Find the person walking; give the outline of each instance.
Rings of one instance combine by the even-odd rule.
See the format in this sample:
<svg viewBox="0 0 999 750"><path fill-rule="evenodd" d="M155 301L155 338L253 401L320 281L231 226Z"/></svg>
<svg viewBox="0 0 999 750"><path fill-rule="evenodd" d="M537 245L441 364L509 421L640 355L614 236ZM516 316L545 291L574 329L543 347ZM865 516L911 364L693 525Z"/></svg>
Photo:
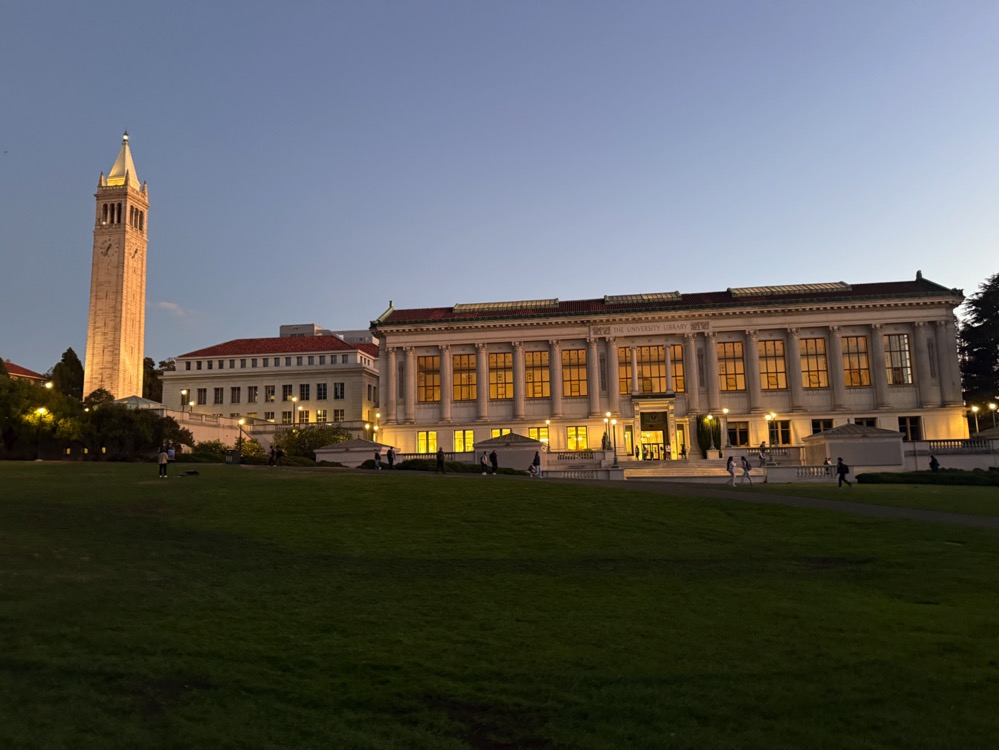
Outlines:
<svg viewBox="0 0 999 750"><path fill-rule="evenodd" d="M726 469L730 477L726 485L735 486L735 476L736 470L734 457L730 455L728 458L726 465Z"/></svg>
<svg viewBox="0 0 999 750"><path fill-rule="evenodd" d="M375 470L381 470L380 460L381 458L380 449L376 447L374 450L373 461L374 459L374 466Z"/></svg>
<svg viewBox="0 0 999 750"><path fill-rule="evenodd" d="M936 472L940 470L940 464L935 455L931 454L929 464L930 469L932 472Z"/></svg>
<svg viewBox="0 0 999 750"><path fill-rule="evenodd" d="M394 466L395 456L394 448L390 446L387 452L387 461L389 470L392 470Z"/></svg>
<svg viewBox="0 0 999 750"><path fill-rule="evenodd" d="M445 473L445 454L442 447L440 445L437 450L436 457L436 464L435 473Z"/></svg>
<svg viewBox="0 0 999 750"><path fill-rule="evenodd" d="M480 465L482 469L482 475L488 475L488 461L486 452L483 452L480 458Z"/></svg>
<svg viewBox="0 0 999 750"><path fill-rule="evenodd" d="M536 451L532 464L534 468L534 476L539 478L542 476L541 471L541 462L540 453Z"/></svg>
<svg viewBox="0 0 999 750"><path fill-rule="evenodd" d="M269 456L269 461L268 465L273 468L276 464L276 448L272 445L270 449Z"/></svg>
<svg viewBox="0 0 999 750"><path fill-rule="evenodd" d="M752 464L746 456L742 456L740 460L741 462L742 473L740 479L740 486L747 478L751 487L753 483L751 475Z"/></svg>
<svg viewBox="0 0 999 750"><path fill-rule="evenodd" d="M848 465L844 463L842 456L837 459L836 471L839 480L837 486L841 488L844 482L852 488L852 483L846 478L850 470Z"/></svg>
<svg viewBox="0 0 999 750"><path fill-rule="evenodd" d="M489 458L492 470L492 474L495 475L498 473L498 457L494 449L490 454Z"/></svg>
<svg viewBox="0 0 999 750"><path fill-rule="evenodd" d="M158 454L159 474L159 478L167 478L167 471L169 460L169 455L166 446L162 445Z"/></svg>

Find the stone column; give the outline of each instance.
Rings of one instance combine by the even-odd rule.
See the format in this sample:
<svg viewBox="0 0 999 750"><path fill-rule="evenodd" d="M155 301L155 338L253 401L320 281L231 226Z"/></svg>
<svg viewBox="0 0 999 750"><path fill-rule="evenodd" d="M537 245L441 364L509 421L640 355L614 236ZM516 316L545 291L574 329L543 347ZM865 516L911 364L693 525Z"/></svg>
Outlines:
<svg viewBox="0 0 999 750"><path fill-rule="evenodd" d="M949 316L947 320L937 321L936 335L937 339L937 353L939 361L938 368L941 386L941 398L944 406L959 406L963 405L960 373L958 364L956 331L953 318Z"/></svg>
<svg viewBox="0 0 999 750"><path fill-rule="evenodd" d="M526 383L524 351L522 342L512 342L513 352L512 356L513 372L514 404L514 419L523 421L526 417L525 404L525 395Z"/></svg>
<svg viewBox="0 0 999 750"><path fill-rule="evenodd" d="M481 343L476 345L477 350L476 355L476 375L477 385L476 389L477 399L477 417L476 421L488 421L489 417L489 366L487 345Z"/></svg>
<svg viewBox="0 0 999 750"><path fill-rule="evenodd" d="M411 346L404 347L405 357L404 407L404 423L412 425L415 421L417 379L417 367L415 349Z"/></svg>
<svg viewBox="0 0 999 750"><path fill-rule="evenodd" d="M596 338L588 338L587 343L587 385L590 417L602 416L600 405L599 370L599 360L598 343Z"/></svg>
<svg viewBox="0 0 999 750"><path fill-rule="evenodd" d="M608 381L608 408L614 416L620 414L620 397L619 360L618 351L615 339L611 338L606 338Z"/></svg>
<svg viewBox="0 0 999 750"><path fill-rule="evenodd" d="M879 324L871 325L872 333L872 340L873 360L872 367L874 371L875 403L877 409L885 409L889 407L887 374L887 365L885 356L883 326Z"/></svg>
<svg viewBox="0 0 999 750"><path fill-rule="evenodd" d="M440 418L442 423L452 423L452 417L453 385L453 373L452 358L449 345L445 344L440 346L440 359L441 363L440 380L441 387L440 410Z"/></svg>
<svg viewBox="0 0 999 750"><path fill-rule="evenodd" d="M829 326L829 373L833 399L833 411L846 411L846 393L844 375L844 366L841 335L839 326Z"/></svg>
<svg viewBox="0 0 999 750"><path fill-rule="evenodd" d="M686 388L687 411L690 416L700 411L699 388L700 388L697 361L696 334L687 332L684 336L683 348Z"/></svg>
<svg viewBox="0 0 999 750"><path fill-rule="evenodd" d="M668 340L664 340L664 358L665 380L666 393L675 393L671 357L671 346Z"/></svg>
<svg viewBox="0 0 999 750"><path fill-rule="evenodd" d="M936 406L939 402L934 399L932 390L930 358L929 352L927 326L925 322L914 322L915 374L915 379L920 407L929 407Z"/></svg>
<svg viewBox="0 0 999 750"><path fill-rule="evenodd" d="M385 369L385 389L382 395L385 405L385 425L392 425L397 423L398 371L396 352L395 347L386 347Z"/></svg>
<svg viewBox="0 0 999 750"><path fill-rule="evenodd" d="M762 411L762 392L759 362L758 330L746 330L745 335L745 350L749 409L751 413L758 413Z"/></svg>
<svg viewBox="0 0 999 750"><path fill-rule="evenodd" d="M550 389L551 407L552 419L558 419L562 417L562 374L561 351L560 342L557 340L550 340Z"/></svg>
<svg viewBox="0 0 999 750"><path fill-rule="evenodd" d="M720 407L720 396L719 373L716 336L715 332L709 331L704 334L705 340L706 370L708 405L709 411L713 413L718 411Z"/></svg>
<svg viewBox="0 0 999 750"><path fill-rule="evenodd" d="M803 391L799 334L799 329L788 328L787 332L788 338L788 351L787 374L790 390L792 411L803 411Z"/></svg>

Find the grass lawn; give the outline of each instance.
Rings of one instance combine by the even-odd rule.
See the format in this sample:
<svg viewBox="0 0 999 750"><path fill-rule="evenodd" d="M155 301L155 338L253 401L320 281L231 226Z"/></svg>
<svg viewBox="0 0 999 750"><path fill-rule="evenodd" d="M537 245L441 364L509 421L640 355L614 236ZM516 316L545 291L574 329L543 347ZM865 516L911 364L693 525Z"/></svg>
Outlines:
<svg viewBox="0 0 999 750"><path fill-rule="evenodd" d="M203 466L199 477L157 480L155 466L3 463L0 467L0 740L1 748L584 748L993 748L999 735L999 534L985 530L699 498L679 499L635 490L500 477L343 472Z"/></svg>
<svg viewBox="0 0 999 750"><path fill-rule="evenodd" d="M928 485L859 484L855 482L852 488L847 487L839 488L834 484L760 484L748 489L757 492L788 495L837 501L844 501L922 509L972 515L999 516L999 487Z"/></svg>

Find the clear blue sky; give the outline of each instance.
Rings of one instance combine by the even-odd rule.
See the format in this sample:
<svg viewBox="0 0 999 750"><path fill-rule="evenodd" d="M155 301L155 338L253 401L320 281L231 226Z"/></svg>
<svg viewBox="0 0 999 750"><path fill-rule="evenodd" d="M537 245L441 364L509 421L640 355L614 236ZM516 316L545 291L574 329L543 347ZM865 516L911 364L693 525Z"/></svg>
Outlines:
<svg viewBox="0 0 999 750"><path fill-rule="evenodd" d="M654 2L373 0L362 2L8 2L0 34L0 237L2 241L0 356L43 372L69 347L85 355L95 185L117 156L122 130L128 129L137 170L150 189L146 354L157 360L234 338L276 335L281 323L315 322L330 328L363 328L387 307L440 306L466 302L670 291L707 291L735 286L832 281L864 282L913 278L916 272L969 294L999 268L999 4L993 0L944 2Z"/></svg>

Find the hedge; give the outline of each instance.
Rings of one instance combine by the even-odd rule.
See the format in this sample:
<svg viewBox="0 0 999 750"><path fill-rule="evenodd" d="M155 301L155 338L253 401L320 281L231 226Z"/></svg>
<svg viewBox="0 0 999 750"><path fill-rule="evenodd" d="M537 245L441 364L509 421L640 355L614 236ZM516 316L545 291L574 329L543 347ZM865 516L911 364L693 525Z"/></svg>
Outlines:
<svg viewBox="0 0 999 750"><path fill-rule="evenodd" d="M863 484L922 484L945 485L988 486L999 486L999 467L993 467L988 470L976 469L972 470L950 469L942 469L935 472L929 471L863 473L857 476L857 482Z"/></svg>

